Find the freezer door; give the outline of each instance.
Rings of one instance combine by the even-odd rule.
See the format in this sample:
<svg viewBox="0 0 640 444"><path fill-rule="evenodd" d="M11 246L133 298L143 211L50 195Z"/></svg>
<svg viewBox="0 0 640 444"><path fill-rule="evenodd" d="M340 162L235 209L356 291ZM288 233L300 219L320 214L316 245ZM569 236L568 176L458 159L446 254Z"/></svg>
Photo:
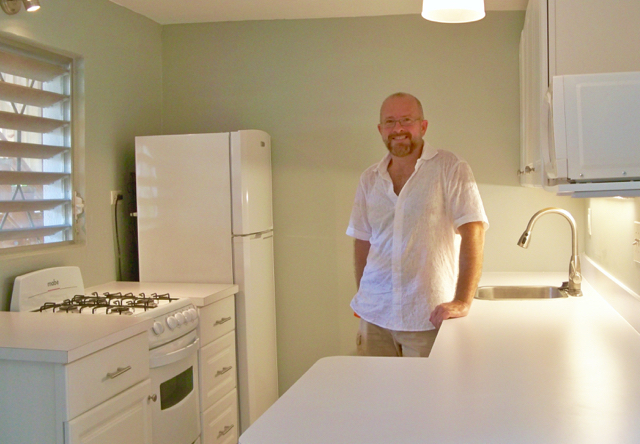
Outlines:
<svg viewBox="0 0 640 444"><path fill-rule="evenodd" d="M238 350L238 369L241 431L245 430L278 399L278 394L275 297L273 258L273 233L248 237L234 238L234 263L235 283L240 287L236 299L236 327Z"/></svg>
<svg viewBox="0 0 640 444"><path fill-rule="evenodd" d="M263 131L253 130L245 130L231 133L231 157L233 233L238 235L262 232L273 228L272 207L272 180L270 136Z"/></svg>
<svg viewBox="0 0 640 444"><path fill-rule="evenodd" d="M233 277L232 263L229 156L229 133L136 137L136 171L140 281L150 282L230 283Z"/></svg>

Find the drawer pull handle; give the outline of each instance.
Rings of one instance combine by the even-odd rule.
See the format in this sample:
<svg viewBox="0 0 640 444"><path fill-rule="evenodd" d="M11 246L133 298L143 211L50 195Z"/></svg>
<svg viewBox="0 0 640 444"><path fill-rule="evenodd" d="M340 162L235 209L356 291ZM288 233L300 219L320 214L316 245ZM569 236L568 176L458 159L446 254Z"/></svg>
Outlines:
<svg viewBox="0 0 640 444"><path fill-rule="evenodd" d="M225 317L227 318L222 318L214 323L214 326L220 325L225 323L231 320L233 318L231 317Z"/></svg>
<svg viewBox="0 0 640 444"><path fill-rule="evenodd" d="M114 379L119 376L128 371L131 370L132 366L128 366L123 368L119 367L118 367L116 371L112 373L107 373L107 379Z"/></svg>
<svg viewBox="0 0 640 444"><path fill-rule="evenodd" d="M222 431L219 431L218 438L219 438L226 435L229 431L231 431L234 426L232 425L228 425L227 427L226 425Z"/></svg>
<svg viewBox="0 0 640 444"><path fill-rule="evenodd" d="M216 375L213 377L217 377L226 373L232 369L234 367L230 366L227 366L229 367L223 367L221 370L217 371Z"/></svg>
<svg viewBox="0 0 640 444"><path fill-rule="evenodd" d="M157 394L154 393L154 394L148 396L148 400L151 401L156 402L157 400Z"/></svg>

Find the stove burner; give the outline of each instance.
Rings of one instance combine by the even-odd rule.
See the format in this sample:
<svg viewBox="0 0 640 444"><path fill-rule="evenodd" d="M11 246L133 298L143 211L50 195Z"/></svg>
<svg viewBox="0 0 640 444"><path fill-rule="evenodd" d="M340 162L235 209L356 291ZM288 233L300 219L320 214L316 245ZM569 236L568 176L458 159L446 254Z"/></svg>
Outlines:
<svg viewBox="0 0 640 444"><path fill-rule="evenodd" d="M158 300L167 301L173 301L179 299L177 298L171 298L169 293L167 293L159 295L157 293L153 293L149 296L146 296L145 293L141 293L140 296L142 298L150 298Z"/></svg>
<svg viewBox="0 0 640 444"><path fill-rule="evenodd" d="M70 301L71 300L66 300L61 304L57 305L53 310L55 312L57 308L59 312L64 312L68 313L70 312L75 313L79 312L79 307L75 304Z"/></svg>
<svg viewBox="0 0 640 444"><path fill-rule="evenodd" d="M43 305L37 310L35 311L39 311L41 312L46 311L51 309L55 309L59 304L58 304L51 302L47 302Z"/></svg>
<svg viewBox="0 0 640 444"><path fill-rule="evenodd" d="M145 310L152 309L158 307L158 303L154 300L150 298L139 298L133 301L127 301L127 304L132 307L137 308L141 308Z"/></svg>
<svg viewBox="0 0 640 444"><path fill-rule="evenodd" d="M108 314L131 315L133 314L129 307L120 305L113 305L109 307L108 306L106 313Z"/></svg>

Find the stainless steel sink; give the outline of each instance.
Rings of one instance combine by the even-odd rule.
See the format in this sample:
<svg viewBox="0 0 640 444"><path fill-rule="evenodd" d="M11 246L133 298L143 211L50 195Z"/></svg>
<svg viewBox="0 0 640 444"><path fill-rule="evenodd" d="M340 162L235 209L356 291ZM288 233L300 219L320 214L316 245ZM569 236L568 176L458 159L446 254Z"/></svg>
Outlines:
<svg viewBox="0 0 640 444"><path fill-rule="evenodd" d="M559 288L551 286L489 286L478 288L475 297L476 299L491 300L535 299L543 299L566 298L567 293Z"/></svg>

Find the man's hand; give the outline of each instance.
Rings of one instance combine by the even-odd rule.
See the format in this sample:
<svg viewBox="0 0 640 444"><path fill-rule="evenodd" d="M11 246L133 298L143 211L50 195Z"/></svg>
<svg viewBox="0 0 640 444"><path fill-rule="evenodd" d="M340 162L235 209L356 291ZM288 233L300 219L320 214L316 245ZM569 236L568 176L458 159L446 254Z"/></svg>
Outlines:
<svg viewBox="0 0 640 444"><path fill-rule="evenodd" d="M438 329L439 329L443 321L447 319L466 316L468 313L471 305L463 301L453 300L455 301L439 304L432 312L430 316L430 322Z"/></svg>

